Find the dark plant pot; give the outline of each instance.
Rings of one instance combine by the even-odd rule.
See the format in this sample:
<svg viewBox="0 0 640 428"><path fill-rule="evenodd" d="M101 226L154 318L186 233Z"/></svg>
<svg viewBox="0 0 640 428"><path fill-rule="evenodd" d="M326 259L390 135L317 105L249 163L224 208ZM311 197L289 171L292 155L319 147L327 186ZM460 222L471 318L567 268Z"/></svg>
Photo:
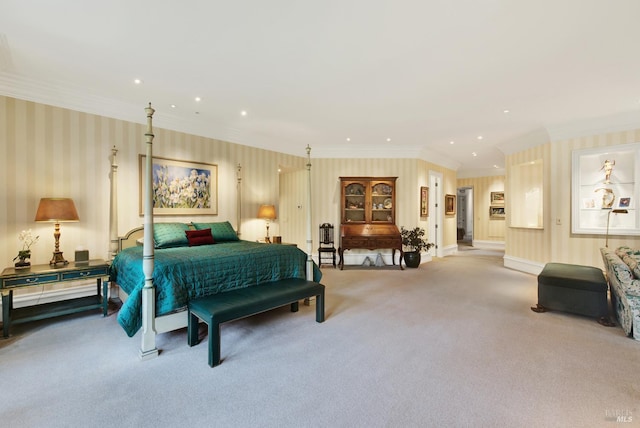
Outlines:
<svg viewBox="0 0 640 428"><path fill-rule="evenodd" d="M411 268L415 268L419 267L421 260L421 255L419 251L413 251L409 252L404 252L404 260L407 267Z"/></svg>
<svg viewBox="0 0 640 428"><path fill-rule="evenodd" d="M19 261L14 264L16 270L17 269L25 269L30 268L31 264L30 261L25 261L27 260L20 259Z"/></svg>

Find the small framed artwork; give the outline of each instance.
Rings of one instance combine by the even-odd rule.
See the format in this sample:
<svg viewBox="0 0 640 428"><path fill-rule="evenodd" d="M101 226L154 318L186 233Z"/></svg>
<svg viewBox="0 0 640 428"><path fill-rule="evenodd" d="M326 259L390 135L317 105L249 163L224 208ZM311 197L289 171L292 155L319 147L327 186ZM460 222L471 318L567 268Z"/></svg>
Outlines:
<svg viewBox="0 0 640 428"><path fill-rule="evenodd" d="M503 190L498 192L491 192L490 201L490 205L504 205L504 194Z"/></svg>
<svg viewBox="0 0 640 428"><path fill-rule="evenodd" d="M428 217L428 187L422 186L420 188L420 216L423 217Z"/></svg>
<svg viewBox="0 0 640 428"><path fill-rule="evenodd" d="M619 208L629 208L631 199L630 197L621 197L619 200Z"/></svg>
<svg viewBox="0 0 640 428"><path fill-rule="evenodd" d="M456 211L456 195L446 194L445 197L445 215L455 215Z"/></svg>
<svg viewBox="0 0 640 428"><path fill-rule="evenodd" d="M489 215L490 219L503 220L505 219L505 208L502 206L490 206L489 211Z"/></svg>

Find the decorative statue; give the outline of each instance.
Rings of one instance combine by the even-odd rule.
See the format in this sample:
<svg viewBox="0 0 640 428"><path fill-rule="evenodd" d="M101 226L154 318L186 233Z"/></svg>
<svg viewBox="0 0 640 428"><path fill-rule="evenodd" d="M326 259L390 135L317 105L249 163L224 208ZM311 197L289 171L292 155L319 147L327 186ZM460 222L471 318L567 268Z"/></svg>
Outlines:
<svg viewBox="0 0 640 428"><path fill-rule="evenodd" d="M611 161L609 160L605 160L603 165L600 170L604 170L605 174L605 179L604 184L609 184L610 182L610 178L613 168L615 164L615 160Z"/></svg>
<svg viewBox="0 0 640 428"><path fill-rule="evenodd" d="M615 195L612 189L608 188L599 188L593 192L597 192L601 190L604 191L602 198L602 208L605 209L611 209L615 200Z"/></svg>

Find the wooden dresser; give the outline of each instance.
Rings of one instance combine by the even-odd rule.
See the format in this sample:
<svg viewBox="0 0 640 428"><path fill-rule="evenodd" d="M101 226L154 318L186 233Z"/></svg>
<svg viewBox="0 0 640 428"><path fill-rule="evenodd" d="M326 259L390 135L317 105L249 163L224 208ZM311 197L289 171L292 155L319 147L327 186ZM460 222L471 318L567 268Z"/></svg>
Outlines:
<svg viewBox="0 0 640 428"><path fill-rule="evenodd" d="M399 268L403 269L402 264L403 252L400 232L395 224L395 184L397 177L340 177L341 183L341 224L340 245L338 249L340 270L344 268L344 251L354 249L392 249L392 261L395 266L395 251L400 250Z"/></svg>
<svg viewBox="0 0 640 428"><path fill-rule="evenodd" d="M344 259L343 254L345 250L356 249L366 249L370 250L381 249L392 249L392 258L394 266L396 249L400 251L399 265L400 269L404 269L402 266L403 253L401 236L397 226L393 225L360 224L360 225L343 224L341 227L341 237L339 251L339 265L342 270L344 266Z"/></svg>

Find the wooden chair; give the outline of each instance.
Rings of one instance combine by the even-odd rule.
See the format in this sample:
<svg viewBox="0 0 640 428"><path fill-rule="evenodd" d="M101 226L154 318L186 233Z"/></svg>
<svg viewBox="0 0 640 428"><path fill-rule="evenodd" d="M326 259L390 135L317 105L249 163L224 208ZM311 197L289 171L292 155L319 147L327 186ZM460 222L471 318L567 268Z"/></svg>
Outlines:
<svg viewBox="0 0 640 428"><path fill-rule="evenodd" d="M334 246L334 228L332 224L327 223L323 223L319 228L319 232L318 265L321 267L323 263L323 258L331 257L331 262L327 262L326 264L332 264L335 269L336 265L336 249Z"/></svg>

